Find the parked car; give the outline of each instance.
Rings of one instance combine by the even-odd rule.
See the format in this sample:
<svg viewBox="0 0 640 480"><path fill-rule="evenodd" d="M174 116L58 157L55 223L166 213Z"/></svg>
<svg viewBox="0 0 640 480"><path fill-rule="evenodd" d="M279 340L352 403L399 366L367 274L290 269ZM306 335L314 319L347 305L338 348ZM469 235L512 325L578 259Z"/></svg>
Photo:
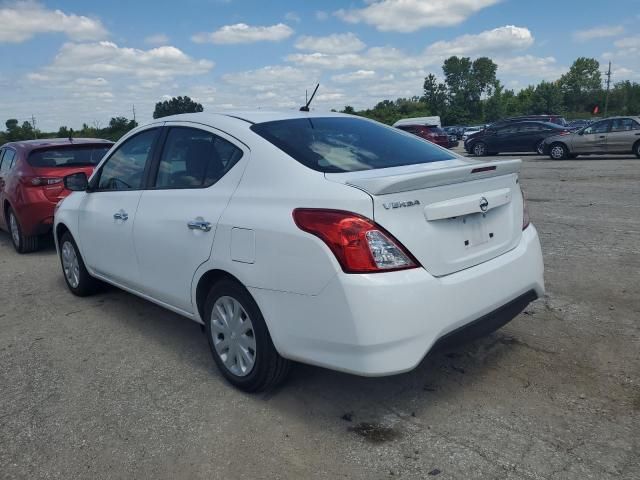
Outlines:
<svg viewBox="0 0 640 480"><path fill-rule="evenodd" d="M0 228L9 231L15 249L20 253L26 253L38 249L40 236L50 232L53 224L54 206L63 198L71 192L63 186L63 177L72 173L79 172L90 174L113 143L107 140L79 139L48 139L13 142L4 144L0 149L0 204L2 208L0 219Z"/></svg>
<svg viewBox="0 0 640 480"><path fill-rule="evenodd" d="M567 127L572 130L577 130L588 126L593 122L592 120L583 119L579 119L568 122Z"/></svg>
<svg viewBox="0 0 640 480"><path fill-rule="evenodd" d="M614 117L596 122L569 135L551 136L546 139L543 146L544 152L555 160L574 158L581 154L626 154L633 153L640 159L640 116L630 116L628 117Z"/></svg>
<svg viewBox="0 0 640 480"><path fill-rule="evenodd" d="M489 128L470 138L465 143L465 149L468 153L478 156L491 155L506 152L536 152L540 154L544 154L543 142L546 137L560 135L567 135L571 132L567 128L548 122L526 121L505 124L498 128Z"/></svg>
<svg viewBox="0 0 640 480"><path fill-rule="evenodd" d="M549 122L564 127L568 126L565 118L559 115L528 115L524 116L519 116L506 118L484 126L480 128L480 130L467 135L467 137L463 140L468 140L477 135L484 130L497 130L512 123L527 121Z"/></svg>
<svg viewBox="0 0 640 480"><path fill-rule="evenodd" d="M437 126L425 125L398 125L396 128L413 134L419 137L446 148L450 148L450 136L441 128Z"/></svg>
<svg viewBox="0 0 640 480"><path fill-rule="evenodd" d="M432 347L499 328L544 292L542 256L537 231L530 224L518 182L521 161L481 162L466 158L372 120L341 114L259 111L218 114L198 113L166 117L130 132L118 142L88 180L84 172L65 177L65 185L76 192L60 203L55 218L55 238L65 280L74 295L89 295L103 280L203 324L215 363L231 384L251 392L271 387L284 379L292 360L366 376L388 375L412 370Z"/></svg>
<svg viewBox="0 0 640 480"><path fill-rule="evenodd" d="M456 135L449 135L449 141L447 147L448 148L454 148L459 146L459 141Z"/></svg>
<svg viewBox="0 0 640 480"><path fill-rule="evenodd" d="M473 127L466 127L464 130L463 136L462 138L463 142L464 142L472 136L484 130L484 126L477 126Z"/></svg>
<svg viewBox="0 0 640 480"><path fill-rule="evenodd" d="M464 128L466 127L456 126L446 126L448 127L443 127L445 131L447 134L455 136L458 141L462 139L464 132Z"/></svg>

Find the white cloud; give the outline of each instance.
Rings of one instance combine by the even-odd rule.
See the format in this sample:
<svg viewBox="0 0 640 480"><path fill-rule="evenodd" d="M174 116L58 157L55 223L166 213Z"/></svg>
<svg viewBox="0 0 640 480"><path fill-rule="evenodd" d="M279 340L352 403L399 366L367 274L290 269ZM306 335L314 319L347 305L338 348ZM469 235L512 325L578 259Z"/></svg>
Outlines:
<svg viewBox="0 0 640 480"><path fill-rule="evenodd" d="M615 46L622 49L631 49L640 48L640 35L635 35L637 36L632 36L623 38L614 42Z"/></svg>
<svg viewBox="0 0 640 480"><path fill-rule="evenodd" d="M331 80L336 83L340 83L344 84L364 81L368 80L372 80L376 78L376 72L372 70L357 70L359 71L347 72L349 73L335 75L331 77Z"/></svg>
<svg viewBox="0 0 640 480"><path fill-rule="evenodd" d="M482 32L478 34L469 34L460 36L450 41L439 41L434 43L427 48L427 53L447 57L453 55L463 55L486 54L508 50L524 49L530 47L534 42L533 34L526 28L518 27L509 25Z"/></svg>
<svg viewBox="0 0 640 480"><path fill-rule="evenodd" d="M354 34L350 32L343 34L334 34L322 37L303 36L298 38L295 44L295 48L302 50L312 51L331 54L350 53L357 52L364 49L367 46Z"/></svg>
<svg viewBox="0 0 640 480"><path fill-rule="evenodd" d="M360 9L338 10L334 14L348 23L359 23L363 22L373 26L382 31L412 32L430 26L440 27L456 25L462 22L475 13L500 1L499 0L365 0L366 6Z"/></svg>
<svg viewBox="0 0 640 480"><path fill-rule="evenodd" d="M529 83L537 83L542 80L553 80L557 79L568 70L565 66L559 65L554 57L539 57L531 55L523 55L512 57L499 57L494 59L498 67L498 76L518 77L522 79L526 79Z"/></svg>
<svg viewBox="0 0 640 480"><path fill-rule="evenodd" d="M145 43L154 46L158 46L167 45L170 41L169 37L166 34L160 33L148 36L144 39Z"/></svg>
<svg viewBox="0 0 640 480"><path fill-rule="evenodd" d="M581 42L587 41L600 38L612 37L620 35L624 33L626 29L621 25L616 26L602 26L589 29L574 31L573 36L574 40Z"/></svg>
<svg viewBox="0 0 640 480"><path fill-rule="evenodd" d="M12 5L6 4L0 7L0 43L18 43L23 42L38 34L45 33L62 33L74 40L82 41L89 40L96 40L107 37L108 33L106 29L99 20L73 14L68 14L60 10L51 10L38 3L31 1L20 1Z"/></svg>
<svg viewBox="0 0 640 480"><path fill-rule="evenodd" d="M430 59L423 55L412 56L407 54L403 51L392 47L373 47L361 53L327 54L318 52L303 54L291 54L287 56L287 60L296 64L303 66L337 70L350 68L371 69L411 69L420 68L425 65L434 63L434 59Z"/></svg>
<svg viewBox="0 0 640 480"><path fill-rule="evenodd" d="M285 19L286 20L292 22L299 23L301 20L300 16L295 12L291 11L292 12L287 12L284 17Z"/></svg>
<svg viewBox="0 0 640 480"><path fill-rule="evenodd" d="M35 74L29 77L33 80L39 80L38 76L62 78L75 78L79 76L94 75L102 77L114 76L123 77L134 77L150 79L165 79L180 76L197 75L206 73L213 68L214 63L207 60L197 60L193 59L175 47L166 46L145 50L121 47L111 42L104 41L96 43L67 43L63 45L51 64Z"/></svg>
<svg viewBox="0 0 640 480"><path fill-rule="evenodd" d="M199 33L192 36L192 40L197 43L232 44L243 44L264 41L278 42L290 37L294 32L292 28L282 23L269 26L252 26L242 23L224 26L213 32L207 33Z"/></svg>

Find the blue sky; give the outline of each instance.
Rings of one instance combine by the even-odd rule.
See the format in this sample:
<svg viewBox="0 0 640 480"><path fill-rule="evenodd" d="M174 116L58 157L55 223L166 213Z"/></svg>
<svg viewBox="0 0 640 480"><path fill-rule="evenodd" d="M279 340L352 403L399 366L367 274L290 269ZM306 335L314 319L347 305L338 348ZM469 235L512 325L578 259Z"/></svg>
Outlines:
<svg viewBox="0 0 640 480"><path fill-rule="evenodd" d="M40 129L55 129L59 126L105 125L113 115L130 116L134 104L140 122L150 120L155 102L176 95L190 95L210 110L254 108L296 108L303 99L305 89L322 83L314 108L370 107L381 100L420 95L424 75L431 73L441 76L442 60L450 55L489 56L499 65L498 76L506 86L517 90L540 80L556 80L578 55L600 59L603 71L608 60L613 62L614 80L640 80L640 0L618 0L608 3L587 1L465 0L436 0L268 1L236 0L126 1L93 2L77 1L0 1L0 119L14 117L22 121L34 115Z"/></svg>

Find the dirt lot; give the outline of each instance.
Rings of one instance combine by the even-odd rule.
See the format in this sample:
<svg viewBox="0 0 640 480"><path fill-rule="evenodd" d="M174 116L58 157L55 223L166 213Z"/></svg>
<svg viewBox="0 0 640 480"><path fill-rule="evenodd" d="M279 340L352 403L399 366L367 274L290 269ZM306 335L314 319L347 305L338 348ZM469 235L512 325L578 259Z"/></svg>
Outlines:
<svg viewBox="0 0 640 480"><path fill-rule="evenodd" d="M66 289L53 248L23 257L13 252L8 235L0 232L0 478L301 478L576 479L640 479L640 161L634 157L556 162L526 155L522 179L529 201L532 218L540 233L545 256L548 296L532 304L520 317L490 337L450 351L431 355L412 373L380 379L359 378L303 365L296 367L286 387L266 395L248 396L227 386L214 367L205 338L197 325L123 292L112 290L90 299L74 298Z"/></svg>

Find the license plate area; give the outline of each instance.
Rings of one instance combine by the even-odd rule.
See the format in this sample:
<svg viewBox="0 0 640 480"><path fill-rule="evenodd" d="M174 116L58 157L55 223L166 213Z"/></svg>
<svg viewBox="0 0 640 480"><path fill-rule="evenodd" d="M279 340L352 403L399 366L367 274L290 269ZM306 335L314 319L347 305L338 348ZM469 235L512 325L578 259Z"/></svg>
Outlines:
<svg viewBox="0 0 640 480"><path fill-rule="evenodd" d="M474 213L459 217L456 219L460 224L460 230L462 233L462 241L466 249L475 247L486 244L493 240L495 233L492 231L491 222L487 221L487 214L483 213Z"/></svg>

